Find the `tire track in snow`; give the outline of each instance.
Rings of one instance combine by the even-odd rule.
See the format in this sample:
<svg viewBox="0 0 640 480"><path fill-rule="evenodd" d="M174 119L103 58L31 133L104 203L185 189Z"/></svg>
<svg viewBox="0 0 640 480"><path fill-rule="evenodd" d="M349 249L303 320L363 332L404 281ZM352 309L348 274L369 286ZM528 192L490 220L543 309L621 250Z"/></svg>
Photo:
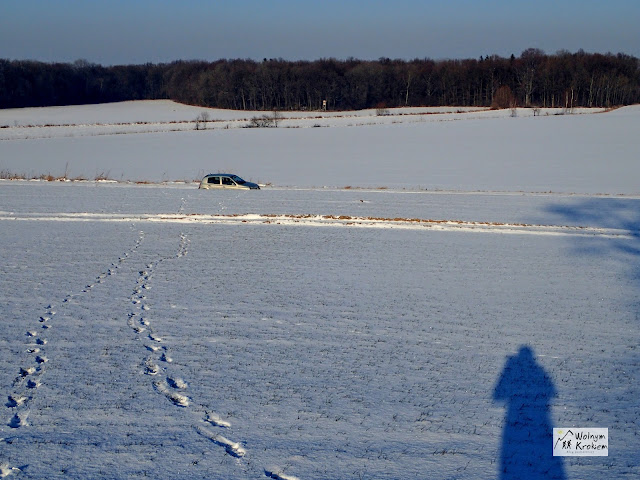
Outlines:
<svg viewBox="0 0 640 480"><path fill-rule="evenodd" d="M7 401L4 405L10 412L8 421L5 423L12 429L18 429L29 426L28 418L30 413L30 406L43 382L45 373L50 360L47 354L49 345L48 333L55 323L55 317L59 308L63 308L73 299L80 298L115 274L118 269L140 246L144 239L144 233L139 231L139 236L132 247L124 253L104 271L97 276L93 282L86 285L77 291L73 291L66 295L58 304L52 303L43 308L43 312L28 328L25 334L26 339L25 348L31 361L23 363L12 383L12 390L7 396ZM13 473L20 472L20 468L10 467L7 462L0 464L0 478Z"/></svg>

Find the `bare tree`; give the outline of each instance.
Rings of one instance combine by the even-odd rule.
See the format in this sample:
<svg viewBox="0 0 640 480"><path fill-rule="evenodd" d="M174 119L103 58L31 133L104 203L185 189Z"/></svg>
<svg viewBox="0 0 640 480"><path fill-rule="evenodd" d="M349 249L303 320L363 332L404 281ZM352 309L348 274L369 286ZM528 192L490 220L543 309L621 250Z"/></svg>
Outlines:
<svg viewBox="0 0 640 480"><path fill-rule="evenodd" d="M209 113L205 111L203 111L196 117L195 124L195 128L196 130L200 130L200 126L202 125L202 129L206 129L207 123L210 119Z"/></svg>
<svg viewBox="0 0 640 480"><path fill-rule="evenodd" d="M272 119L273 125L277 128L279 123L283 118L283 114L276 110L274 110L272 114Z"/></svg>
<svg viewBox="0 0 640 480"><path fill-rule="evenodd" d="M503 85L497 89L494 95L492 104L490 108L496 109L500 109L513 108L515 105L515 98L509 86Z"/></svg>
<svg viewBox="0 0 640 480"><path fill-rule="evenodd" d="M544 59L544 53L542 50L534 48L529 48L522 52L519 62L519 66L516 70L519 83L525 95L524 102L524 106L530 106L535 88L535 84L537 77L537 72Z"/></svg>

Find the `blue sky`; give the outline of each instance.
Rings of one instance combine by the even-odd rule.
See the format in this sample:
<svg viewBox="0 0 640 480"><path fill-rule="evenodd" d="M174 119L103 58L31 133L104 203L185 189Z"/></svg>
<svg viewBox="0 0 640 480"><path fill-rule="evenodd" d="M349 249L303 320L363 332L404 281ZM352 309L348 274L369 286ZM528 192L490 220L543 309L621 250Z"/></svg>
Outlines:
<svg viewBox="0 0 640 480"><path fill-rule="evenodd" d="M477 58L482 55L517 56L528 47L539 48L550 54L559 50L624 53L640 57L640 0L368 0L295 1L291 0L233 0L229 1L179 0L0 0L0 58L71 62L79 58L105 65L171 61L181 59L215 60L221 58L274 58L313 60L326 57L372 59L383 57L407 59L418 58Z"/></svg>

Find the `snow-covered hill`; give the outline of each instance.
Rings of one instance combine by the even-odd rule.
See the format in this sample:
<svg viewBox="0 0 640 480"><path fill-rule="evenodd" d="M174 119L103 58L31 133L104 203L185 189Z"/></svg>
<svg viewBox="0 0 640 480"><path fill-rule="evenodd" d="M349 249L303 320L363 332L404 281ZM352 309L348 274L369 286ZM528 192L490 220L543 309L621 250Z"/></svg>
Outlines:
<svg viewBox="0 0 640 480"><path fill-rule="evenodd" d="M402 109L380 117L374 111L330 113L284 113L278 128L241 129L259 112L211 111L206 130L194 130L194 119L203 109L163 101L153 102L128 102L121 104L0 111L0 124L10 125L0 130L0 170L28 177L46 175L91 179L107 176L117 180L144 181L191 181L216 170L229 171L264 184L305 187L359 187L470 191L510 191L621 194L638 194L637 181L640 167L636 159L639 146L636 131L640 122L640 107L629 107L605 113L589 114L555 115L558 111L545 111L535 118L530 110L522 109L513 118L511 111L476 111L437 113L438 109ZM57 126L10 126L16 124Z"/></svg>

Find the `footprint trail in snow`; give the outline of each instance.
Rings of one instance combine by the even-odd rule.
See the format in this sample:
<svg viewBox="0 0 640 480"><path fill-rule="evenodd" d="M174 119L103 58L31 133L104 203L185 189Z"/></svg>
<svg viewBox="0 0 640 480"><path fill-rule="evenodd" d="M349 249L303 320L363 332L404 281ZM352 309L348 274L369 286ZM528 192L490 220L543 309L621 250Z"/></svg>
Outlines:
<svg viewBox="0 0 640 480"><path fill-rule="evenodd" d="M144 235L141 231L138 238L132 247L122 255L103 272L98 275L93 283L86 285L77 291L72 291L60 300L57 307L52 303L44 307L42 314L35 319L25 332L26 341L24 347L29 359L18 368L17 374L12 383L12 391L6 395L7 401L3 404L9 411L8 418L5 424L12 429L19 429L29 426L30 407L39 389L45 381L45 373L50 360L47 354L49 343L48 334L54 325L58 308L65 308L71 301L80 299L91 290L104 282L117 271L119 267L143 243ZM0 477L21 472L19 468L10 466L8 462L0 464Z"/></svg>
<svg viewBox="0 0 640 480"><path fill-rule="evenodd" d="M190 408L197 418L193 427L196 432L224 450L228 454L238 459L244 458L247 452L240 442L233 441L221 433L231 429L231 423L225 420L214 412L209 412L203 407L194 403L188 394L188 383L180 377L172 373L171 365L173 361L171 354L161 335L155 331L153 323L153 308L150 304L146 294L152 287L151 282L155 270L166 261L178 259L187 255L189 238L182 232L178 249L174 256L161 258L154 262L150 262L140 271L131 295L131 310L128 314L128 324L141 341L147 354L142 361L142 373L151 377L151 387L178 408Z"/></svg>

